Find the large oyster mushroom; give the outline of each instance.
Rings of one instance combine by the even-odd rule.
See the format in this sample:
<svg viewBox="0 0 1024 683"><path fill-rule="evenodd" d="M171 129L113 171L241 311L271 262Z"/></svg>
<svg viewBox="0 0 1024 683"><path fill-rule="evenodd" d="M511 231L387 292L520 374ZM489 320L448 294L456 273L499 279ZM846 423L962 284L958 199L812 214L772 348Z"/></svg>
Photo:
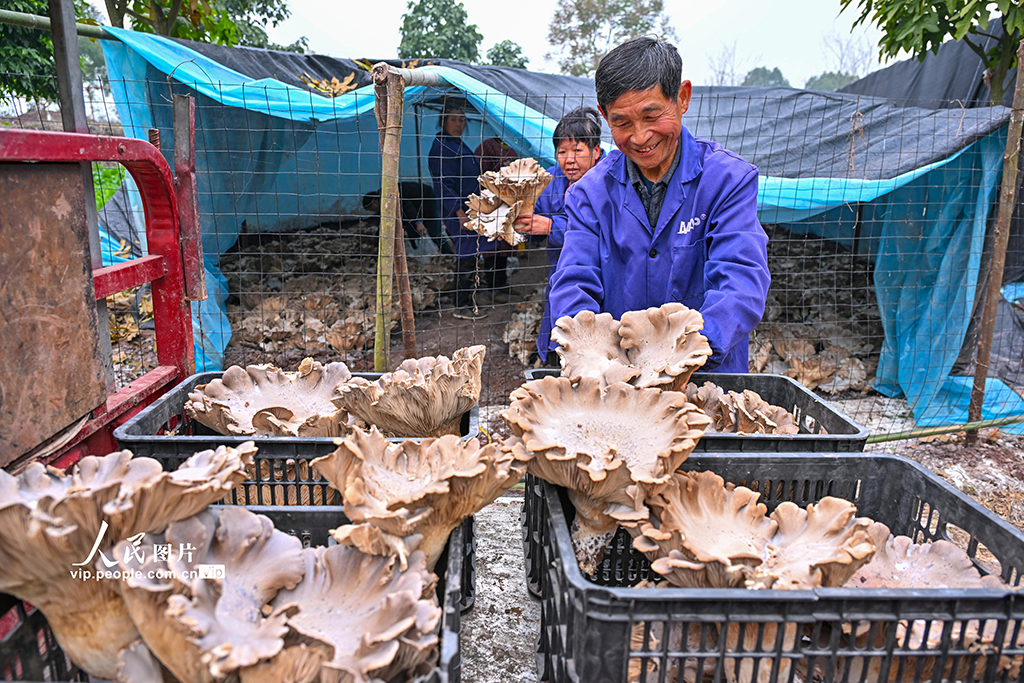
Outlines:
<svg viewBox="0 0 1024 683"><path fill-rule="evenodd" d="M675 586L688 587L805 589L814 587L841 585L854 571L869 560L874 548L866 532L871 520L853 518L857 510L847 501L828 497L804 510L791 503L783 503L769 517L756 492L729 484L713 472L693 473L676 472L662 492L647 499L651 507L651 521L629 531L634 535L634 546L652 559L652 569L667 578ZM784 653L794 650L799 629L796 624L764 624L762 629L750 623L729 622L725 635L726 652L745 650L772 649L779 640ZM774 664L752 658L726 657L726 676L731 681L770 681ZM777 662L778 680L786 680L793 660L783 657Z"/></svg>
<svg viewBox="0 0 1024 683"><path fill-rule="evenodd" d="M711 472L690 473L675 472L663 490L648 498L651 514L650 521L630 529L634 547L648 556L652 563L652 569L676 586L692 588L744 586L752 568L762 563L766 547L777 531L777 523L768 517L766 506L758 502L759 494L747 488L727 485L721 477Z"/></svg>
<svg viewBox="0 0 1024 683"><path fill-rule="evenodd" d="M294 587L304 575L301 541L275 529L270 520L240 507L228 506L218 512L210 510L170 526L165 537L177 549L183 544L196 544L194 552L178 556L177 552L167 560L168 568L177 576L193 576L199 565L224 565L223 578L193 578L188 586L188 594L176 593L168 596L165 614L186 630L188 640L201 650L201 661L215 679L221 679L243 667L254 665L279 653L283 647L287 629L284 609L263 609L282 589ZM146 640L152 650L160 656L158 647Z"/></svg>
<svg viewBox="0 0 1024 683"><path fill-rule="evenodd" d="M245 478L245 471L256 449L249 442L236 449L224 447L196 454L174 472L164 472L159 462L148 458L133 459L128 451L84 458L69 477L34 463L16 478L0 470L0 589L40 607L62 648L75 663L94 676L111 679L116 676L118 652L140 637L117 590L117 581L97 579L97 570L115 571L116 565L110 550L117 541L164 529L171 522L192 515L219 500Z"/></svg>
<svg viewBox="0 0 1024 683"><path fill-rule="evenodd" d="M637 386L655 386L670 390L680 390L685 387L694 371L703 366L712 352L709 342L700 332L705 324L700 312L678 303L671 302L659 307L627 312L622 315L619 333L621 339L620 346L627 350L628 363L640 372L633 382Z"/></svg>
<svg viewBox="0 0 1024 683"><path fill-rule="evenodd" d="M603 387L600 379L585 377L574 383L567 378L548 377L522 385L511 394L511 405L502 415L520 441L511 446L518 459L528 461L529 472L554 484L566 487L577 514L573 526L573 539L581 570L592 575L619 523L638 523L648 515L644 501L667 483L673 473L694 448L710 420L686 399L682 393L638 388L620 382Z"/></svg>
<svg viewBox="0 0 1024 683"><path fill-rule="evenodd" d="M343 436L352 420L349 415L331 402L335 388L351 379L351 374L344 362L325 365L306 357L296 372L287 372L271 365L250 365L244 369L238 366L229 367L220 378L199 386L190 394L184 410L190 417L222 434L230 436L244 435L330 437Z"/></svg>
<svg viewBox="0 0 1024 683"><path fill-rule="evenodd" d="M305 570L302 580L294 588L280 591L270 606L275 613L288 613L287 625L326 655L320 670L320 682L325 683L367 683L378 680L388 681L415 669L435 657L437 640L435 629L442 613L432 600L435 578L426 566L426 559L422 552L413 552L406 569L400 568L394 557L369 555L355 548L338 545L328 548L320 547L303 550ZM291 656L295 654L286 650L282 655Z"/></svg>
<svg viewBox="0 0 1024 683"><path fill-rule="evenodd" d="M128 612L142 638L143 648L163 664L181 683L211 683L215 680L202 660L202 651L186 638L187 630L166 615L167 599L178 591L190 595L190 582L174 581L166 559L157 556L156 548L168 546L165 534L148 534L144 537L141 551L143 559L140 565L135 566L131 543L124 541L114 548L123 577L119 590ZM145 658L137 651L129 659L133 663L131 669L137 672L144 669ZM141 673L133 673L133 679L143 680ZM167 553L179 551L172 546ZM193 537L189 542L201 540ZM122 653L122 659L128 661Z"/></svg>
<svg viewBox="0 0 1024 683"><path fill-rule="evenodd" d="M782 502L770 516L778 525L776 532L766 547L764 561L754 568L747 582L748 588L807 589L820 586L831 587L841 586L862 566L871 560L876 548L867 531L873 520L856 517L856 508L848 500L832 497L824 497L816 504L803 509L791 502Z"/></svg>
<svg viewBox="0 0 1024 683"><path fill-rule="evenodd" d="M620 346L619 323L608 313L595 314L591 311L582 311L571 317L565 316L558 319L551 333L551 339L559 345L556 350L560 359L563 376L573 380L583 377L600 378L604 383L628 382L640 374L636 368L630 367L626 350Z"/></svg>
<svg viewBox="0 0 1024 683"><path fill-rule="evenodd" d="M868 533L877 550L871 561L861 567L846 583L846 587L860 588L949 589L1008 588L998 576L982 576L966 553L955 544L942 540L920 544L905 536L893 536L886 525L876 522L868 528ZM951 625L940 618L933 621L903 620L896 624L895 646L916 650L935 651L941 648L945 630L952 642L961 642L980 653L995 651L997 622L991 619L980 629L977 620L955 621ZM881 657L840 658L839 671L849 670L852 680L859 680L866 668L866 681L879 681L886 677L881 674ZM987 665L985 657L976 660L962 659L954 673L952 661L947 661L942 677L963 679L969 676L969 669L973 666L976 679L984 674ZM870 622L844 624L844 631L856 640L858 647L866 648L872 630ZM997 670L1000 674L1010 672L1009 679L1018 678L1022 657L1002 657ZM890 624L882 622L875 625L871 647L884 649ZM939 657L924 655L920 664L922 678L930 678ZM1004 649L1012 646L1014 626L1010 623L1004 642ZM915 676L919 664L915 663L905 675L908 680ZM1022 628L1017 647L1024 646L1024 630ZM888 680L893 680L896 673L894 665Z"/></svg>
<svg viewBox="0 0 1024 683"><path fill-rule="evenodd" d="M799 426L794 415L781 407L770 404L757 393L748 389L741 392L725 391L711 382L705 382L701 387L691 384L687 385L685 391L689 401L695 404L712 419L712 424L709 428L709 433L771 434L799 434Z"/></svg>
<svg viewBox="0 0 1024 683"><path fill-rule="evenodd" d="M474 407L479 399L485 346L478 345L459 349L449 359L444 356L405 360L394 372L386 373L373 383L360 377L339 385L333 402L354 416L379 429L387 436L408 438L419 437L435 437L450 434L459 435L462 415Z"/></svg>
<svg viewBox="0 0 1024 683"><path fill-rule="evenodd" d="M393 444L374 427L368 432L356 428L330 455L314 460L313 465L342 495L346 515L354 525L371 524L395 540L420 535L419 548L426 555L428 568L433 569L451 532L465 519L492 502L502 493L519 480L525 468L509 451L494 444L482 445L478 439L462 440L450 435L418 442L409 441ZM352 537L354 531L349 527L343 527L334 534L366 549L368 542L379 542L379 538L364 542Z"/></svg>
<svg viewBox="0 0 1024 683"><path fill-rule="evenodd" d="M532 158L516 159L498 171L488 171L478 178L483 189L480 195L470 195L466 203L469 220L465 226L492 240L500 238L515 246L525 240L525 236L515 231L514 224L518 216L532 213L537 200L553 177Z"/></svg>

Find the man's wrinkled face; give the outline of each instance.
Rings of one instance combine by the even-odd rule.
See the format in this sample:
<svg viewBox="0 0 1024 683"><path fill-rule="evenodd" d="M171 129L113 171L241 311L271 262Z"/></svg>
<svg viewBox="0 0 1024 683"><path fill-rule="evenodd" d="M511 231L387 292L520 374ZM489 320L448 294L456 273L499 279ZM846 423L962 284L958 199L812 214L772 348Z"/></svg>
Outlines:
<svg viewBox="0 0 1024 683"><path fill-rule="evenodd" d="M595 165L600 155L600 144L591 149L583 142L565 139L561 141L556 149L556 161L570 183L574 183Z"/></svg>
<svg viewBox="0 0 1024 683"><path fill-rule="evenodd" d="M609 125L613 139L618 147L641 171L649 180L656 181L662 177L671 165L681 131L681 118L689 106L691 91L691 82L683 80L677 98L666 98L658 84L644 91L628 91L615 100L603 113Z"/></svg>

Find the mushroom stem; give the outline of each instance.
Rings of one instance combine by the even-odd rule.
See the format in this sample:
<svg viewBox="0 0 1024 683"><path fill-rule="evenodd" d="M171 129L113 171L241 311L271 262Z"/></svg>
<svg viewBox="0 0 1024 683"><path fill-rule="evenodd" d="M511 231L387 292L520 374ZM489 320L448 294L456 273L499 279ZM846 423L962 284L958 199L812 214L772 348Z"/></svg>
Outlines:
<svg viewBox="0 0 1024 683"><path fill-rule="evenodd" d="M572 526L572 541L578 564L581 571L589 576L595 574L598 566L602 561L605 549L616 533L620 522L602 512L607 504L588 497L584 494L571 489L567 493L577 511Z"/></svg>
<svg viewBox="0 0 1024 683"><path fill-rule="evenodd" d="M729 683L767 683L771 680L788 681L793 659L784 656L779 658L777 677L773 677L773 660L762 658L737 658L726 656L725 667L726 678ZM735 652L736 650L766 652L774 650L779 628L778 624L770 623L763 624L763 633L759 636L760 624L749 622L742 624L731 622L727 625L726 652ZM783 626L782 645L781 649L783 653L793 651L798 632L797 623L788 623ZM738 648L741 628L743 632L742 646Z"/></svg>
<svg viewBox="0 0 1024 683"><path fill-rule="evenodd" d="M50 591L47 595L25 596L44 613L58 643L66 654L80 667L94 676L116 680L118 664L118 652L140 638L121 596L115 591L114 582L103 579L78 581L73 595L58 591Z"/></svg>

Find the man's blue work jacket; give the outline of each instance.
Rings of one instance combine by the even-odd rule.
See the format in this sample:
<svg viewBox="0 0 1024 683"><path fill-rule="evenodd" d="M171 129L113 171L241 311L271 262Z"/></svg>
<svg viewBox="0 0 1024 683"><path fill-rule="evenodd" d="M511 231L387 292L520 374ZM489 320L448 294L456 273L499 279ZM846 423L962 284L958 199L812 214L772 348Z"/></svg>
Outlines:
<svg viewBox="0 0 1024 683"><path fill-rule="evenodd" d="M465 210L465 202L469 195L479 191L480 166L478 157L460 138L439 133L435 138L428 155L428 167L433 180L435 192L441 200L442 214L446 230L451 237L457 255L463 257L494 250L496 242L489 242L474 232L461 228L456 212L460 209Z"/></svg>
<svg viewBox="0 0 1024 683"><path fill-rule="evenodd" d="M767 266L767 237L756 216L757 169L715 142L695 138L684 126L680 135L681 157L668 186L657 225L651 226L639 196L629 179L624 155L616 149L568 189L566 201L568 224L556 273L552 278L550 296L553 320L585 310L610 313L618 319L629 310L640 310L674 301L701 311L705 322L703 331L714 353L702 369L723 372L748 372L748 336L763 315L770 278Z"/></svg>
<svg viewBox="0 0 1024 683"><path fill-rule="evenodd" d="M545 289L545 309L538 333L537 344L538 353L542 361L546 361L550 345L550 333L553 326L551 314L550 292L551 288L551 277L554 273L563 245L568 219L565 213L565 195L571 183L557 163L546 170L553 178L538 199L533 213L552 219L552 225L548 237L547 252L550 268L549 278ZM605 155L602 149L600 159Z"/></svg>

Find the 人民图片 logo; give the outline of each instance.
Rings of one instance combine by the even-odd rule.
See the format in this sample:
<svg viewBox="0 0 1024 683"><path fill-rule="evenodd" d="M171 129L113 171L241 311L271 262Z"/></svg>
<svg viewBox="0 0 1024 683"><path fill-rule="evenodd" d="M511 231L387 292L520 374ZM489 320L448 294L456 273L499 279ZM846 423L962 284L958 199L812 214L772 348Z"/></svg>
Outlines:
<svg viewBox="0 0 1024 683"><path fill-rule="evenodd" d="M700 216L696 216L687 221L680 221L679 229L677 234L688 234L696 227L700 225L707 217L706 213L702 213Z"/></svg>

